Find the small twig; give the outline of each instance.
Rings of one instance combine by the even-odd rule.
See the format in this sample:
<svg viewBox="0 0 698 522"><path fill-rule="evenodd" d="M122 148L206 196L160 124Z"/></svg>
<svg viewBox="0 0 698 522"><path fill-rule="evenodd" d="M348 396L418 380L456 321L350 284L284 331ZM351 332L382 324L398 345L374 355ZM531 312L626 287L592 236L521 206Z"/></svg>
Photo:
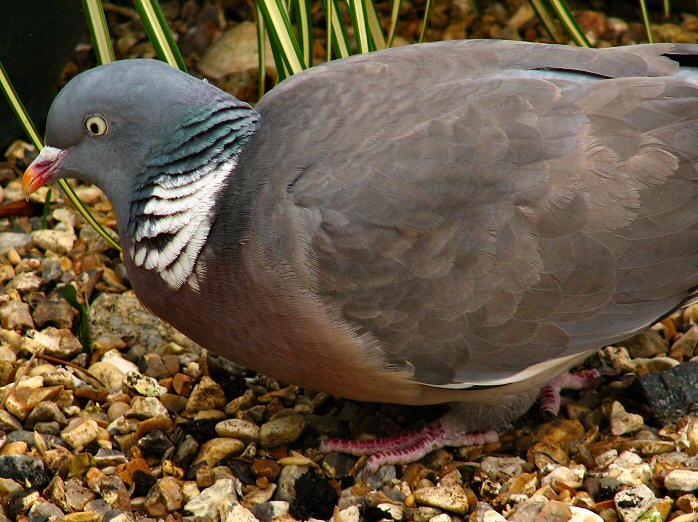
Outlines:
<svg viewBox="0 0 698 522"><path fill-rule="evenodd" d="M69 361L64 360L44 354L41 354L40 357L45 360L58 364L62 364L70 367L75 369L97 382L102 389L106 391L109 391L105 385L100 380L85 369L78 365Z"/></svg>

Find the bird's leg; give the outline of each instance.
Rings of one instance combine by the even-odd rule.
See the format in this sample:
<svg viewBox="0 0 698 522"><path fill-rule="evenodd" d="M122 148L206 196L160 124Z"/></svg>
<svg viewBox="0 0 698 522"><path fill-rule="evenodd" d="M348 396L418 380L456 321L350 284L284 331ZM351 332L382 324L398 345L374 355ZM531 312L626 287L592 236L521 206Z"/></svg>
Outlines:
<svg viewBox="0 0 698 522"><path fill-rule="evenodd" d="M555 417L559 413L561 402L560 390L567 389L579 390L592 387L601 376L601 372L596 369L591 369L578 372L567 372L560 375L548 383L542 388L540 396L540 410L542 414Z"/></svg>
<svg viewBox="0 0 698 522"><path fill-rule="evenodd" d="M337 451L357 455L370 455L366 465L367 471L374 471L386 464L401 464L410 463L420 459L429 453L445 446L467 446L495 442L499 436L494 431L476 432L463 432L456 429L457 423L451 421L448 414L446 416L426 426L420 430L389 437L366 441L357 441L338 439L323 441L320 446L321 452Z"/></svg>

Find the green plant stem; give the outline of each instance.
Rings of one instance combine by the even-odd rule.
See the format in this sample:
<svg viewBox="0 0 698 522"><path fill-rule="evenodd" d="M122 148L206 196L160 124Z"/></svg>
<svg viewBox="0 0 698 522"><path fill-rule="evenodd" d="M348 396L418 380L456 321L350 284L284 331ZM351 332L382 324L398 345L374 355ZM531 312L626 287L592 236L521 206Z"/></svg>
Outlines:
<svg viewBox="0 0 698 522"><path fill-rule="evenodd" d="M545 0L529 0L529 2L541 22L552 39L557 43L565 43L567 40L564 35L559 29L556 21Z"/></svg>
<svg viewBox="0 0 698 522"><path fill-rule="evenodd" d="M266 65L266 30L263 18L257 6L255 4L254 9L256 21L258 52L258 65L259 69L258 80L259 85L258 88L258 98L261 100L265 93Z"/></svg>
<svg viewBox="0 0 698 522"><path fill-rule="evenodd" d="M292 28L286 7L282 0L256 0L255 3L262 14L270 39L272 50L281 79L290 74L296 74L305 68L301 50Z"/></svg>
<svg viewBox="0 0 698 522"><path fill-rule="evenodd" d="M425 10L421 28L418 42L421 43L423 42L428 21L429 13L431 5L431 0L426 0Z"/></svg>
<svg viewBox="0 0 698 522"><path fill-rule="evenodd" d="M565 0L547 0L565 29L578 46L585 47L591 47L591 45L576 21L569 8Z"/></svg>
<svg viewBox="0 0 698 522"><path fill-rule="evenodd" d="M654 43L654 38L646 2L645 0L640 0L639 3L646 32L647 38L649 43Z"/></svg>
<svg viewBox="0 0 698 522"><path fill-rule="evenodd" d="M94 51L99 64L104 64L113 62L115 58L111 38L109 33L103 6L101 0L83 0L83 6L86 16Z"/></svg>
<svg viewBox="0 0 698 522"><path fill-rule="evenodd" d="M147 34L159 58L172 66L181 70L187 73L187 68L183 58L178 48L157 0L134 0L134 4L144 25Z"/></svg>
<svg viewBox="0 0 698 522"><path fill-rule="evenodd" d="M396 33L400 10L401 8L402 0L393 0L391 11L390 24L387 41L387 47L392 47Z"/></svg>

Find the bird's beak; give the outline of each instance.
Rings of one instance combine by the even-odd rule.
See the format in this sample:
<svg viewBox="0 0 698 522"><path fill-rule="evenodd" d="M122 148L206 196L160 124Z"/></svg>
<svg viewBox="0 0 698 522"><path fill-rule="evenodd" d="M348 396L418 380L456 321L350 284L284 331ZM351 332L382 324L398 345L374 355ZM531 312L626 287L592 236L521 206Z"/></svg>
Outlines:
<svg viewBox="0 0 698 522"><path fill-rule="evenodd" d="M25 199L40 188L53 180L54 176L60 169L61 161L67 151L53 147L45 146L37 157L25 171L22 178L22 189Z"/></svg>

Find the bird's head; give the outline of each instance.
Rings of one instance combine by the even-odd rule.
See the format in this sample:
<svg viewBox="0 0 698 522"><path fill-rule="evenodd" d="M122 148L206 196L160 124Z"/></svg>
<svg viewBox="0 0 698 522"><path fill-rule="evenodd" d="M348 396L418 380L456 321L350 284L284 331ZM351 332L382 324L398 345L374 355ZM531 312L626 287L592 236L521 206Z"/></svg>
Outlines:
<svg viewBox="0 0 698 522"><path fill-rule="evenodd" d="M47 183L60 178L75 178L93 183L102 188L115 205L128 209L134 198L133 191L143 180L132 179L140 175L151 165L166 162L159 159L171 152L176 145L199 139L202 131L196 120L230 106L251 111L250 107L206 82L193 77L156 60L135 59L119 61L83 72L70 81L57 96L48 113L46 132L46 146L26 171L22 180L22 187L26 197ZM193 136L187 135L186 128L191 129Z"/></svg>

